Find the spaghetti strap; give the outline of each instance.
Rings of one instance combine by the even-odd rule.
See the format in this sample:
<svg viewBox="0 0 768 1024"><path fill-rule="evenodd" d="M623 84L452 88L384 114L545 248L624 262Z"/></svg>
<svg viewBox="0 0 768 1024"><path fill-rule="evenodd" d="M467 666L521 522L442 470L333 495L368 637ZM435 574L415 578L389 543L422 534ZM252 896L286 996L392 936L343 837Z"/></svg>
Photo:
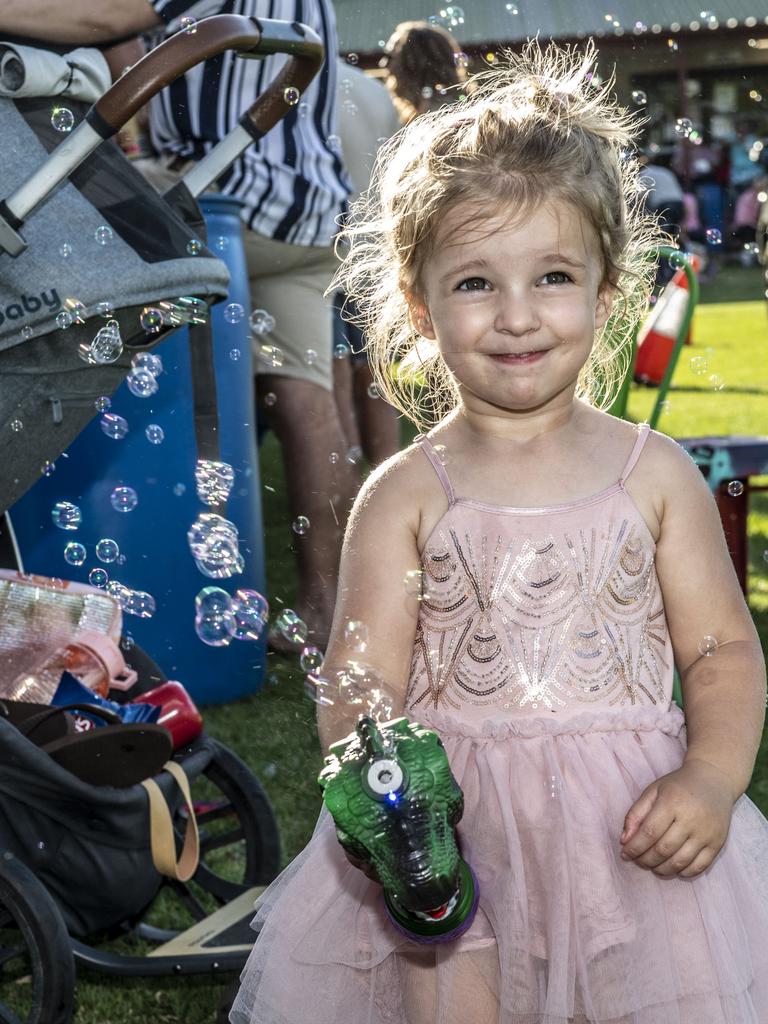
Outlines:
<svg viewBox="0 0 768 1024"><path fill-rule="evenodd" d="M455 501L455 496L453 488L449 478L437 452L427 436L423 434L420 434L415 437L414 441L420 444L425 454L431 463L444 489L448 499L449 505L453 505Z"/></svg>
<svg viewBox="0 0 768 1024"><path fill-rule="evenodd" d="M650 431L650 427L649 423L645 422L638 425L638 435L633 448L619 480L619 485L623 486L639 458Z"/></svg>

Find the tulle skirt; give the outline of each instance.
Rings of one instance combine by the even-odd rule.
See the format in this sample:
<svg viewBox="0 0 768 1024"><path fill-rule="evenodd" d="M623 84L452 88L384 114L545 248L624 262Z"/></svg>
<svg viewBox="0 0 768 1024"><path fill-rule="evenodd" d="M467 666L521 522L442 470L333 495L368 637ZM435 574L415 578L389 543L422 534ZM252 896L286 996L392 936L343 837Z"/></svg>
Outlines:
<svg viewBox="0 0 768 1024"><path fill-rule="evenodd" d="M322 807L311 841L260 897L253 925L260 933L241 979L241 987L230 1018L233 1024L709 1024L766 1024L768 1020L768 822L744 794L735 804L727 841L707 871L693 878L664 878L621 858L619 838L628 809L650 782L680 767L687 744L683 713L674 703L668 708L645 707L584 713L564 721L523 717L469 726L441 712L426 710L416 719L439 733L466 801L458 832L463 856L472 866L480 884L480 905L472 927L457 942L424 948L399 934L387 919L380 888L347 862L326 809Z"/></svg>

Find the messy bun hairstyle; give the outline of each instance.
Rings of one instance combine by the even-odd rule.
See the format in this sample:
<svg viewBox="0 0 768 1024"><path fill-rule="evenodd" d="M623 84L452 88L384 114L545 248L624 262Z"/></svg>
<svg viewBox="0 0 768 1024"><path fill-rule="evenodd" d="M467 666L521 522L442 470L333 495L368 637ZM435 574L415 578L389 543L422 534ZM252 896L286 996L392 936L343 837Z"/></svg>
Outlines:
<svg viewBox="0 0 768 1024"><path fill-rule="evenodd" d="M460 403L459 389L434 343L422 338L412 326L405 294L420 294L420 274L444 215L457 204L469 203L490 217L509 209L517 218L553 199L571 203L594 229L602 260L601 284L610 284L617 291L610 320L596 332L595 343L577 381L576 397L603 409L611 404L628 369L633 334L646 309L655 274L655 249L671 241L645 211L634 144L644 121L619 106L612 94L613 79L601 84L596 72L596 49L590 40L583 53L576 47L542 46L534 39L519 55L507 50L498 63L474 77L475 90L471 99L420 117L400 131L379 150L370 188L353 205L349 222L339 237L337 253L344 257L331 288L342 288L358 307L355 319L363 331L375 381L383 397L425 431Z"/></svg>
<svg viewBox="0 0 768 1024"><path fill-rule="evenodd" d="M452 87L460 87L467 79L461 48L455 39L444 27L421 21L409 21L399 24L387 43L382 64L388 70L384 81L402 124L406 124L418 114L439 108L449 99L458 99Z"/></svg>

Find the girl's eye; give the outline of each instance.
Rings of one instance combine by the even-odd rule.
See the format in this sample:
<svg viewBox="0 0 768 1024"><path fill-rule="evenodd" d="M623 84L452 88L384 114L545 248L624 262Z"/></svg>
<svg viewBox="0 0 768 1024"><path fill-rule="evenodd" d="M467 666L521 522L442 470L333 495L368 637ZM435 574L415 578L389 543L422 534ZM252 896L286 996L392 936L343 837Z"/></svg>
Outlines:
<svg viewBox="0 0 768 1024"><path fill-rule="evenodd" d="M573 279L566 272L560 271L552 271L543 276L547 284L561 284L570 282Z"/></svg>
<svg viewBox="0 0 768 1024"><path fill-rule="evenodd" d="M458 286L458 290L468 290L466 291L482 290L484 285L488 283L483 277L472 277L463 280ZM468 287L464 287L466 284Z"/></svg>

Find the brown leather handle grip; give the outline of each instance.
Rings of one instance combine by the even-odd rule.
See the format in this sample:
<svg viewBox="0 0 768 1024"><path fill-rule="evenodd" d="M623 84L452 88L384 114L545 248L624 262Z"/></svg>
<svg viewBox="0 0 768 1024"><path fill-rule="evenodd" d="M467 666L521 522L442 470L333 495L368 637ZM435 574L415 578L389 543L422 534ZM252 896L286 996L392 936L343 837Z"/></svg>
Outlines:
<svg viewBox="0 0 768 1024"><path fill-rule="evenodd" d="M302 92L305 85L314 77L323 60L324 49L318 35L302 24L251 18L238 15L216 15L198 21L193 30L182 30L158 45L124 74L94 105L86 118L103 138L115 133L158 92L195 65L228 50L234 50L241 56L258 57L277 52L289 53L292 57L261 99L271 98L267 106L271 112L272 102L284 104L278 116L271 120L270 128L291 106L284 101L283 92L290 85Z"/></svg>

